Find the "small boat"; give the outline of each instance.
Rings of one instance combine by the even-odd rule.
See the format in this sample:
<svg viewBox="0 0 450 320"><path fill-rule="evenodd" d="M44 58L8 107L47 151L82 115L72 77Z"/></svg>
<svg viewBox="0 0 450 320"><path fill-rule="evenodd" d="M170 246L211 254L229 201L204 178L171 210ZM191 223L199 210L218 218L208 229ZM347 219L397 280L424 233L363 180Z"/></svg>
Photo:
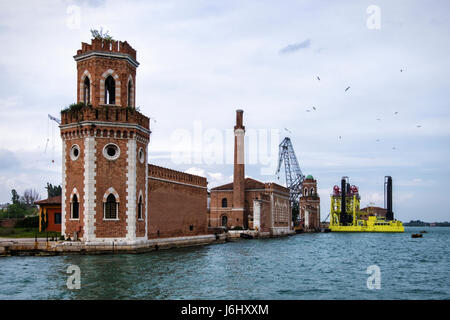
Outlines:
<svg viewBox="0 0 450 320"><path fill-rule="evenodd" d="M245 233L241 233L240 236L241 238L248 239L253 239L253 236L249 234Z"/></svg>
<svg viewBox="0 0 450 320"><path fill-rule="evenodd" d="M426 230L423 230L419 232L421 233L424 234L422 233L427 233L427 231Z"/></svg>
<svg viewBox="0 0 450 320"><path fill-rule="evenodd" d="M418 234L412 234L411 237L414 238L422 238L423 235L420 233Z"/></svg>

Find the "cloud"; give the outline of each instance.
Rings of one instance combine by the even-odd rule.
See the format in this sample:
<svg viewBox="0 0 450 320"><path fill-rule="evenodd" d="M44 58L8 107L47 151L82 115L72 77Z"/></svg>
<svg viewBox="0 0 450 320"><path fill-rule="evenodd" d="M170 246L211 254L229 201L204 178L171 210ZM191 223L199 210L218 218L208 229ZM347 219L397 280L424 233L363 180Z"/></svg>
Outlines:
<svg viewBox="0 0 450 320"><path fill-rule="evenodd" d="M16 187L20 194L26 187L40 187L44 195L46 182L61 183L61 144L57 127L54 148L52 138L44 154L47 138L53 136L46 114L58 115L60 109L75 101L77 95L76 68L73 57L82 42L89 42L91 28L102 26L118 39L128 41L137 51L139 65L136 86L136 102L143 113L157 119L157 123L151 122L149 157L151 163L181 171L195 167L204 171L193 171L208 178L208 187L231 182L232 166L194 162L178 164L171 157L173 131L186 128L191 137L195 137L194 120L202 120L205 129L229 130L233 128L236 108L244 108L244 123L250 133L250 128L292 130L291 137L302 172L313 174L322 190L321 210L325 218L329 205L329 191L345 174L367 194L374 192L383 193L383 177L390 174L394 180L394 196L403 194L395 210L407 219L426 217L431 220L448 220L446 192L450 174L448 167L450 135L449 84L450 62L448 58L449 43L441 40L450 37L450 25L443 5L431 6L414 1L405 12L400 2L385 2L383 11L400 13L396 18L409 28L386 22L379 31L366 29L365 8L356 1L324 4L287 0L279 4L267 1L225 1L212 5L203 1L68 1L31 3L26 6L14 1L0 2L0 41L5 52L0 58L0 148L14 153L2 153L1 158L5 167L0 173L0 201L9 201L11 188ZM81 6L81 29L67 28L67 7L73 4ZM246 166L246 172L261 181L269 181L269 177L261 175L259 164ZM192 160L201 152L193 145L182 148L192 151ZM316 106L318 112L305 112L306 106ZM380 196L367 197L367 201L380 200ZM431 24L429 19L438 19L440 24ZM347 84L353 89L343 93ZM303 55L297 60L296 52ZM134 14L123 15L126 10ZM51 162L54 153L56 163Z"/></svg>
<svg viewBox="0 0 450 320"><path fill-rule="evenodd" d="M291 44L283 48L279 51L279 54L286 54L295 52L299 50L309 48L312 40L308 39L304 41L299 43Z"/></svg>
<svg viewBox="0 0 450 320"><path fill-rule="evenodd" d="M205 177L205 170L200 168L192 167L184 171L186 173L199 176Z"/></svg>

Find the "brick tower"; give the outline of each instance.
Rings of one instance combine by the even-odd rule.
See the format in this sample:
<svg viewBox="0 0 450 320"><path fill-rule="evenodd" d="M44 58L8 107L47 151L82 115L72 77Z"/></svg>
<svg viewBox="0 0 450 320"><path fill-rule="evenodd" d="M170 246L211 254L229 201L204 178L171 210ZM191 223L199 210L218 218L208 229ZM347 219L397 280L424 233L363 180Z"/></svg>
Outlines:
<svg viewBox="0 0 450 320"><path fill-rule="evenodd" d="M236 124L234 127L235 142L234 151L234 168L233 191L233 217L243 222L246 220L244 216L245 208L245 167L244 146L245 126L243 126L243 110L236 110Z"/></svg>
<svg viewBox="0 0 450 320"><path fill-rule="evenodd" d="M302 198L300 196L300 217L304 230L318 230L320 227L320 198L317 191L317 182L312 175L308 175L303 182Z"/></svg>
<svg viewBox="0 0 450 320"><path fill-rule="evenodd" d="M83 43L74 58L77 64L77 103L61 111L62 163L62 235L72 238L76 237L87 242L109 240L136 243L147 238L148 222L148 184L147 151L150 137L149 118L135 110L136 69L139 65L136 59L136 52L127 42L92 39L91 44Z"/></svg>

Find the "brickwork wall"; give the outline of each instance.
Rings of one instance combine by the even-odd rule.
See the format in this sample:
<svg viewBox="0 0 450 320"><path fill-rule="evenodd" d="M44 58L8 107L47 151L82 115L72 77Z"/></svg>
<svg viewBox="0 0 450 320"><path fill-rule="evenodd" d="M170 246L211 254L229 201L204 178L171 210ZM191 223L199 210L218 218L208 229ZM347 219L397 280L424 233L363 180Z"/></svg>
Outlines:
<svg viewBox="0 0 450 320"><path fill-rule="evenodd" d="M320 198L317 193L317 181L313 179L306 179L303 183L302 197L300 199L300 214L301 224L304 228L311 229L316 229L320 228ZM306 213L307 211L310 216L306 219ZM309 225L307 228L306 224L305 224L307 219L308 221Z"/></svg>
<svg viewBox="0 0 450 320"><path fill-rule="evenodd" d="M65 130L66 135L63 140L66 146L65 148L66 152L64 157L66 172L71 174L66 174L66 178L65 209L66 209L65 216L65 235L73 237L74 232L79 232L78 237L83 237L84 209L84 170L85 156L84 149L85 151L84 139L81 135L80 130L74 130L69 132ZM71 202L74 189L76 188L79 206L79 218L75 220L71 218ZM75 160L71 159L70 154L71 148L76 144L79 148L79 157Z"/></svg>
<svg viewBox="0 0 450 320"><path fill-rule="evenodd" d="M207 199L206 178L192 175L177 171L159 167L153 165L149 165L149 192L148 190L149 205L148 238L187 236L207 234Z"/></svg>
<svg viewBox="0 0 450 320"><path fill-rule="evenodd" d="M83 60L82 58L90 53L99 52L113 55L117 53L131 57L134 61L136 58L136 51L126 42L122 42L116 41L108 42L92 39L92 44L82 43L82 49L77 51L75 58L77 60L77 102L84 101L84 80L87 76L90 80L90 102L94 107L100 105L105 104L104 97L104 82L107 76L111 75L115 79L116 97L115 105L126 107L128 106L128 82L131 76L133 86L131 92L132 96L131 99L132 105L129 106L134 108L136 75L136 67L125 58L98 56L87 57Z"/></svg>
<svg viewBox="0 0 450 320"><path fill-rule="evenodd" d="M230 226L233 220L232 214L233 198L233 191L211 191L210 214L210 227L219 227L223 225L221 219L223 215L227 216L228 221L227 225ZM227 199L227 207L223 208L222 205L222 199Z"/></svg>

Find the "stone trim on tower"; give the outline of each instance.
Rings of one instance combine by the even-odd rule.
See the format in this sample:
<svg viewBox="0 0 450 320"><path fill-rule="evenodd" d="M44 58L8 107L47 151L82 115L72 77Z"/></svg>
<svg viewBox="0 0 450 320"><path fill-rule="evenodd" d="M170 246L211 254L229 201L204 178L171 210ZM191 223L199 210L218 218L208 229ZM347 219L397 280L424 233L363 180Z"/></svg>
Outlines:
<svg viewBox="0 0 450 320"><path fill-rule="evenodd" d="M65 229L66 219L65 215L66 211L66 143L64 137L62 137L63 142L62 145L62 183L61 190L62 188L61 207L61 235L65 235Z"/></svg>
<svg viewBox="0 0 450 320"><path fill-rule="evenodd" d="M90 241L95 239L95 223L96 201L96 142L95 138L91 136L87 136L85 139L84 157L85 161L84 170L84 233L83 237L85 241Z"/></svg>
<svg viewBox="0 0 450 320"><path fill-rule="evenodd" d="M70 195L69 200L70 205L69 212L69 220L80 220L80 218L72 218L73 216L72 206L73 200L75 194L78 200L78 204L79 202L80 204L81 200L78 190L75 188L74 187Z"/></svg>
<svg viewBox="0 0 450 320"><path fill-rule="evenodd" d="M127 90L127 102L130 101L130 103L126 105L129 107L135 108L135 87L132 75L129 75L126 86ZM131 88L130 90L129 86L131 82Z"/></svg>
<svg viewBox="0 0 450 320"><path fill-rule="evenodd" d="M135 240L136 236L136 186L137 182L136 179L137 145L136 140L136 136L133 136L133 138L129 139L127 145L127 171L126 175L127 179L127 186L126 190L127 196L126 200L127 232L126 236L127 240Z"/></svg>
<svg viewBox="0 0 450 320"><path fill-rule="evenodd" d="M85 100L84 82L86 77L90 78L89 79L90 87L90 92L88 104L90 104L92 103L93 89L92 91L93 85L92 77L91 75L87 69L86 69L80 79L79 86L80 94L79 92L80 101L78 102L84 102Z"/></svg>
<svg viewBox="0 0 450 320"><path fill-rule="evenodd" d="M106 78L110 75L112 76L115 82L115 105L117 106L121 106L120 98L121 96L120 87L121 89L121 83L119 79L119 75L113 70L111 69L106 70L102 75L102 79L100 80L100 84L99 88L100 92L100 99L99 103L100 105L104 105L105 103L104 98L105 100L105 82Z"/></svg>

